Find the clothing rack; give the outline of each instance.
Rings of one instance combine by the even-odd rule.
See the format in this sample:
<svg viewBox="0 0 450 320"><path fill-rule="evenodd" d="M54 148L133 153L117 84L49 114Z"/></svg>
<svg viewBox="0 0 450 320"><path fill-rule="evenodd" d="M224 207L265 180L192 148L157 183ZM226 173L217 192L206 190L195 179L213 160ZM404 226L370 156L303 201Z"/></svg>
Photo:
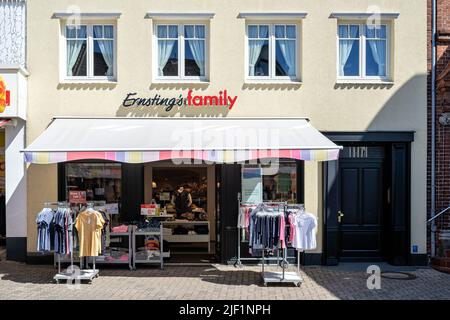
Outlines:
<svg viewBox="0 0 450 320"><path fill-rule="evenodd" d="M236 267L242 267L242 261L258 261L261 259L257 258L245 258L241 257L241 230L238 230L238 236L237 259L234 265ZM242 205L257 205L260 203L242 203L241 200L241 195L242 194L238 193L238 213ZM279 252L277 249L277 257L270 258L266 258L267 261L277 261L277 265L282 261L279 256ZM285 202L273 202L267 201L262 203L272 205L284 205L287 203ZM288 264L287 259L285 262Z"/></svg>
<svg viewBox="0 0 450 320"><path fill-rule="evenodd" d="M282 257L280 261L279 249L277 249L277 258L265 258L265 249L262 250L262 276L265 286L268 283L293 283L297 286L300 286L302 279L300 275L300 255L298 250L297 253L297 268L298 274L294 272L285 272L289 265L289 263L287 260L287 244L286 247L282 249ZM241 258L241 230L238 230L238 253L237 260L235 264L236 267L242 267L242 260L251 261L258 261L260 258ZM265 271L265 260L273 260L277 261L277 269L280 265L283 272L269 272ZM290 205L285 202L279 202L263 201L262 203L268 205L273 205L278 206L283 208L283 214L285 214L287 209ZM240 210L243 205L259 205L260 203L242 203L240 193L238 193L238 210ZM296 206L300 206L297 203Z"/></svg>
<svg viewBox="0 0 450 320"><path fill-rule="evenodd" d="M65 207L71 210L72 218L72 224L70 225L70 229L72 232L72 239L70 251L70 265L66 272L61 272L61 254L58 254L58 274L54 275L54 279L58 284L61 280L72 281L78 281L85 280L91 283L93 279L99 276L99 271L100 270L96 269L95 257L93 257L93 268L89 270L89 266L88 262L86 263L87 269L84 269L83 257L79 257L79 261L80 265L79 270L76 269L74 263L73 250L74 234L73 229L76 218L77 212L72 209L70 202L62 201L64 202L45 202L44 205L45 206L57 205L59 207ZM89 201L82 203L76 203L80 211L83 207L84 204L86 208L93 208L96 204L103 205L107 202L103 201Z"/></svg>

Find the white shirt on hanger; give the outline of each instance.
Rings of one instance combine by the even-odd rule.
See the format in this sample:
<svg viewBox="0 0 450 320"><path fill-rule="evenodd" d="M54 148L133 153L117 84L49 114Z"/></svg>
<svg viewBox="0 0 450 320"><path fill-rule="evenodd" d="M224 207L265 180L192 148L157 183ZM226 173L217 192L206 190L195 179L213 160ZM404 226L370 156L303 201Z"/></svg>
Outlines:
<svg viewBox="0 0 450 320"><path fill-rule="evenodd" d="M317 246L316 236L317 232L317 217L310 213L305 212L303 213L295 215L294 223L296 229L294 233L294 238L292 244L293 247L302 250L311 250L316 248Z"/></svg>

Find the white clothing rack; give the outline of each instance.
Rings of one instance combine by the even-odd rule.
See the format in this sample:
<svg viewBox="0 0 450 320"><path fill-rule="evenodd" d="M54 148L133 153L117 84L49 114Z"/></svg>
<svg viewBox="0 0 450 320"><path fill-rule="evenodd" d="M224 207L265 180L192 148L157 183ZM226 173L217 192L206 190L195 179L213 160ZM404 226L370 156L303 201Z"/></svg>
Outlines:
<svg viewBox="0 0 450 320"><path fill-rule="evenodd" d="M297 249L297 273L293 272L286 272L286 268L289 266L289 262L287 260L287 247L282 249L282 258L280 261L279 249L277 249L277 258L265 258L265 249L262 250L262 276L265 286L269 283L294 283L297 287L302 283L302 279L300 275L300 254ZM236 267L242 267L242 260L251 261L258 261L260 258L241 258L241 229L238 229L238 251L237 260L235 264ZM277 269L280 265L283 272L273 272L265 271L265 260L273 260L277 261ZM268 205L278 205L283 208L283 212L285 213L288 206L287 202L273 202L267 201L261 203ZM242 205L259 205L259 203L242 203L240 193L238 195L238 210L240 210ZM295 206L299 206L298 204Z"/></svg>
<svg viewBox="0 0 450 320"><path fill-rule="evenodd" d="M99 276L99 271L96 267L95 257L93 257L93 268L89 270L89 265L87 262L86 264L88 268L84 270L84 266L83 259L86 257L79 257L79 262L80 264L79 271L75 269L73 251L74 234L73 229L76 217L77 212L71 209L71 205L71 203L64 201L60 202L45 202L43 207L55 206L70 209L72 215L72 225L70 225L70 229L72 232L72 239L70 251L70 265L67 269L67 271L61 271L61 254L57 253L58 259L58 273L54 276L54 280L58 283L61 281L87 281L91 283L93 279ZM106 201L93 201L91 202L81 203L77 203L77 204L81 210L83 203L88 207L92 207L97 204L104 205Z"/></svg>

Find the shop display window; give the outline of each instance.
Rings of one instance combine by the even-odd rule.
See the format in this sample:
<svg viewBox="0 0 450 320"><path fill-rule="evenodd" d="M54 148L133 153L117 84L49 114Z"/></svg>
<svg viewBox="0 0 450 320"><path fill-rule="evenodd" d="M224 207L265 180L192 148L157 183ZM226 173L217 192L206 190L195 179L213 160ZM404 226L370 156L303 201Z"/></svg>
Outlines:
<svg viewBox="0 0 450 320"><path fill-rule="evenodd" d="M87 202L94 202L94 209L99 210L106 222L102 230L102 249L101 256L97 257L97 262L111 262L115 263L120 262L127 263L131 254L129 251L129 237L121 234L127 233L129 229L126 221L122 221L121 216L121 179L122 173L121 164L113 163L66 163L66 199L77 207L76 201L80 201L79 207L83 208ZM76 200L72 199L74 194L78 197Z"/></svg>
<svg viewBox="0 0 450 320"><path fill-rule="evenodd" d="M262 200L265 201L285 202L292 203L297 203L297 164L295 160L281 160L277 163L268 165L246 165L245 168L249 168L253 167L257 168L261 168L261 182L262 186L260 189L262 193ZM259 197L252 197L253 199L257 199Z"/></svg>
<svg viewBox="0 0 450 320"><path fill-rule="evenodd" d="M186 218L192 220L207 220L207 172L206 168L153 168L153 180L145 183L152 183L152 198L157 203L161 205L161 209L165 207L168 214L174 214L180 218ZM183 186L185 192L189 193L192 200L192 203L187 213L178 212L174 204L177 188Z"/></svg>
<svg viewBox="0 0 450 320"><path fill-rule="evenodd" d="M93 201L98 202L104 201L108 208L108 212L111 216L112 220L118 223L120 219L121 181L121 164L103 163L68 163L66 166L66 199L72 202L71 197L74 191L80 191L83 195L81 201L85 200L87 202Z"/></svg>

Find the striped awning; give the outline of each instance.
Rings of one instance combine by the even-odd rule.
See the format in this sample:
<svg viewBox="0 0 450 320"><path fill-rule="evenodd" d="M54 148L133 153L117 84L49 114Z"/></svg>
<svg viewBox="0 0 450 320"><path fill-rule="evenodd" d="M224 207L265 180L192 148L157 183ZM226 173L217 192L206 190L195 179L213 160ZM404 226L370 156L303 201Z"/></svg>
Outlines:
<svg viewBox="0 0 450 320"><path fill-rule="evenodd" d="M0 128L3 127L8 124L12 122L12 120L10 119L3 118L2 120L0 117Z"/></svg>
<svg viewBox="0 0 450 320"><path fill-rule="evenodd" d="M90 159L106 160L130 163L141 163L175 159L196 159L214 163L234 163L260 159L287 158L302 160L329 161L337 159L341 148L328 139L312 126L308 119L303 118L105 118L55 118L43 133L24 150L26 162L44 164Z"/></svg>

